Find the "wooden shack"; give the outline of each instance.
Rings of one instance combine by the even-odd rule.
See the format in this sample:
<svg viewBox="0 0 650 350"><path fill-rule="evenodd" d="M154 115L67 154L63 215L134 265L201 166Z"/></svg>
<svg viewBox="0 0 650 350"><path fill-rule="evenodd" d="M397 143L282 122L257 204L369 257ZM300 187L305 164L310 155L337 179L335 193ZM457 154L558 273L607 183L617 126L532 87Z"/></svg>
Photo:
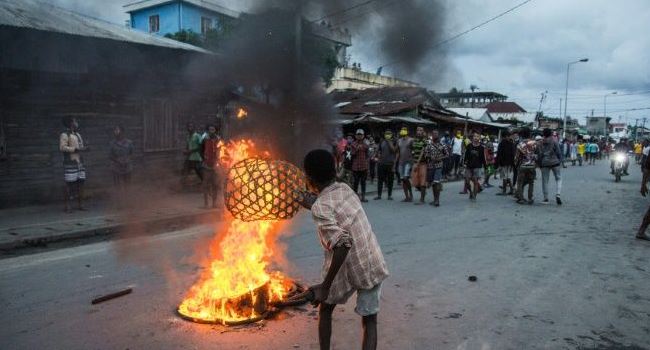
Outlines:
<svg viewBox="0 0 650 350"><path fill-rule="evenodd" d="M108 148L114 125L125 126L126 136L134 141L136 150L134 158L134 181L151 184L176 179L182 164L186 122L191 121L201 127L208 123L220 123L229 96L214 85L216 78L209 68L218 62L217 56L199 48L90 18L33 0L5 0L0 5L0 208L61 200L63 183L62 156L58 149L58 137L64 129L61 121L63 116L74 116L79 120L81 133L90 151L84 154L88 174L87 193L91 196L107 192L112 184Z"/></svg>

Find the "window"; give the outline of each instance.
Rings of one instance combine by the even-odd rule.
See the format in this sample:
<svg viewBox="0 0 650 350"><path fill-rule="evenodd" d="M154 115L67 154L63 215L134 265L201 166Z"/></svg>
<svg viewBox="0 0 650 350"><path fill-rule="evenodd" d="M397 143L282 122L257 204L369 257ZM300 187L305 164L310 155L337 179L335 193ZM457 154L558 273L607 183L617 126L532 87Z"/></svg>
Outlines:
<svg viewBox="0 0 650 350"><path fill-rule="evenodd" d="M172 150L177 148L179 144L177 141L178 137L177 133L179 129L178 120L174 115L172 104L165 100L159 99L155 99L146 102L144 106L143 127L143 136L144 134L143 147L145 152Z"/></svg>
<svg viewBox="0 0 650 350"><path fill-rule="evenodd" d="M208 31L212 29L212 19L207 17L201 17L201 32L202 34L206 34Z"/></svg>
<svg viewBox="0 0 650 350"><path fill-rule="evenodd" d="M149 32L154 33L160 32L159 31L160 27L159 19L159 15L154 15L149 17Z"/></svg>

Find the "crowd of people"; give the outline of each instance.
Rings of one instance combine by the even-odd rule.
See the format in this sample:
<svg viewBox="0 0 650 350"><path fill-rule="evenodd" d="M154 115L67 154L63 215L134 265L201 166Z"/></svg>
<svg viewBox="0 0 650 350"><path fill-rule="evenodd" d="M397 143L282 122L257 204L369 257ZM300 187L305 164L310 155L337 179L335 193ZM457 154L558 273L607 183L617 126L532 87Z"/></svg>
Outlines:
<svg viewBox="0 0 650 350"><path fill-rule="evenodd" d="M199 133L192 123L188 123L182 175L182 181L185 182L191 173L195 173L202 185L205 208L216 208L217 204L220 185L218 169L221 140L216 125L207 125L203 133ZM65 129L59 136L59 150L63 155L64 185L64 211L70 213L72 208L71 201L76 200L78 210L86 210L84 203L84 187L87 175L84 160L82 155L90 150L79 132L79 123L75 118L65 117L62 121ZM133 169L133 156L135 148L133 141L126 137L123 126L118 125L113 128L113 138L109 141L108 155L113 182L116 189L115 195L119 196L125 193L130 182Z"/></svg>
<svg viewBox="0 0 650 350"><path fill-rule="evenodd" d="M377 200L383 199L385 192L387 200L393 200L393 187L397 182L404 194L403 202L413 202L418 205L425 204L429 188L434 199L429 204L439 206L444 182L461 178L465 181L461 194L467 194L472 201L486 188L492 187L489 179L500 180L500 190L496 195L513 196L519 204L533 204L535 187L538 171L541 175L542 204L550 204L549 185L551 173L556 183L554 197L556 205L562 205L561 191L562 187L561 169L570 163L574 166L593 165L600 159L609 159L610 152L627 150L627 140L623 140L617 144L609 143L594 137L560 141L557 133L549 129L544 129L541 135L534 135L530 129L523 128L512 131L503 131L498 142L496 136L481 135L479 131L472 131L465 135L459 130L452 136L448 131L443 134L436 130L427 133L422 126L416 128L415 134L412 138L407 127L402 127L396 134L388 128L381 138L367 135L365 129L359 129L338 141L334 147L336 159L338 180L347 183L359 195L361 202L366 202L366 181L377 182ZM647 143L628 146L640 155L637 162L641 162L643 156L650 148ZM414 190L419 192L418 199L414 198Z"/></svg>

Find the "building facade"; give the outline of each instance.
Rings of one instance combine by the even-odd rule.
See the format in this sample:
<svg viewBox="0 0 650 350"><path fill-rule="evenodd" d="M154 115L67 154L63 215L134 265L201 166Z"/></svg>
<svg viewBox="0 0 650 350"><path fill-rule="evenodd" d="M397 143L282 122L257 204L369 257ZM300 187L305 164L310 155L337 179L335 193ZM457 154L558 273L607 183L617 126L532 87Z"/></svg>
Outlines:
<svg viewBox="0 0 650 350"><path fill-rule="evenodd" d="M176 33L183 30L204 34L211 30L219 30L235 19L239 17L239 13L226 8L212 1L206 0L144 0L127 4L123 7L130 16L130 26L135 29L144 32L162 36Z"/></svg>
<svg viewBox="0 0 650 350"><path fill-rule="evenodd" d="M337 90L359 90L371 88L386 87L418 87L419 84L396 78L365 72L355 68L342 67L336 69L330 85L326 88L328 93Z"/></svg>
<svg viewBox="0 0 650 350"><path fill-rule="evenodd" d="M608 124L611 118L607 117L597 117L591 116L586 118L586 128L587 132L591 135L603 135L607 132L608 128Z"/></svg>
<svg viewBox="0 0 650 350"><path fill-rule="evenodd" d="M439 93L434 94L438 99L441 105L446 108L450 107L457 108L485 108L489 103L496 102L503 102L507 100L508 96L493 92L467 92L457 91L459 92Z"/></svg>

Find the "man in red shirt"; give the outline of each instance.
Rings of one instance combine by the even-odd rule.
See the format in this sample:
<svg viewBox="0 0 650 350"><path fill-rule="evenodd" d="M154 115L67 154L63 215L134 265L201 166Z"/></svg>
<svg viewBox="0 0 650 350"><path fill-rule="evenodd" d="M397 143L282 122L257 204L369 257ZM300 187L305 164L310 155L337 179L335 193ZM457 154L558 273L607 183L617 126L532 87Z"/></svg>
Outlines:
<svg viewBox="0 0 650 350"><path fill-rule="evenodd" d="M368 202L365 198L366 186L366 182L369 166L369 162L368 155L369 147L365 140L365 133L363 129L357 129L355 136L355 141L351 144L352 162L352 167L354 182L353 190L359 195L361 202ZM358 190L359 185L361 185L361 194Z"/></svg>
<svg viewBox="0 0 650 350"><path fill-rule="evenodd" d="M203 142L203 169L204 207L209 209L208 200L211 196L212 202L212 208L217 208L217 197L219 184L218 177L220 148L222 144L221 139L217 133L217 128L213 125L208 125L208 136Z"/></svg>

